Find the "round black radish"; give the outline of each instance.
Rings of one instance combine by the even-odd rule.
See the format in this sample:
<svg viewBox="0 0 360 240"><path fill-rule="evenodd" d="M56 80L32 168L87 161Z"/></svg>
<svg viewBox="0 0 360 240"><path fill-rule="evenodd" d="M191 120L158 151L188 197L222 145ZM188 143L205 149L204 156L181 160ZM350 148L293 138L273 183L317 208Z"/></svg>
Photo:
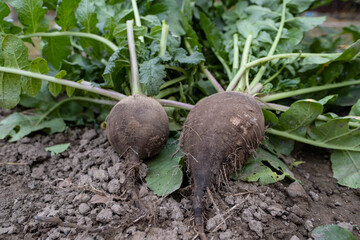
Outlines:
<svg viewBox="0 0 360 240"><path fill-rule="evenodd" d="M202 219L203 197L207 187L211 186L219 178L220 174L230 174L241 168L241 166L256 149L260 144L264 135L264 119L262 111L257 102L252 96L243 93L235 92L222 92L210 96L200 101L189 113L185 123L182 139L183 148L187 158L187 163L190 170L194 186L194 192L193 207L195 220L195 224L203 229L202 224Z"/></svg>
<svg viewBox="0 0 360 240"><path fill-rule="evenodd" d="M169 133L169 124L168 117L164 109L159 102L154 99L141 95L133 95L125 98L118 103L113 107L106 120L106 131L108 140L116 152L121 155L135 154L138 159L146 159L154 156L162 151L167 141Z"/></svg>

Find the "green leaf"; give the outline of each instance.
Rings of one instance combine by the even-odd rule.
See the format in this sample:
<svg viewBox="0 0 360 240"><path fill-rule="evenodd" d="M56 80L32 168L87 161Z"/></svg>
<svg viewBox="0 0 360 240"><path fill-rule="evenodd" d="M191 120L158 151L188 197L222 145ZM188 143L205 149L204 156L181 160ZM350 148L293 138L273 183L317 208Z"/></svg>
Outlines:
<svg viewBox="0 0 360 240"><path fill-rule="evenodd" d="M65 31L75 28L77 23L77 19L75 17L75 13L74 8L75 10L78 6L81 0L62 0L57 7L56 12L55 22L63 29L60 30Z"/></svg>
<svg viewBox="0 0 360 240"><path fill-rule="evenodd" d="M286 21L286 25L290 25L293 28L295 28L299 31L300 30L303 32L309 31L317 26L321 25L326 19L326 17L296 17L294 18L289 19Z"/></svg>
<svg viewBox="0 0 360 240"><path fill-rule="evenodd" d="M287 7L289 7L293 12L297 13L301 13L307 10L311 5L314 1L315 0L287 0Z"/></svg>
<svg viewBox="0 0 360 240"><path fill-rule="evenodd" d="M39 92L41 88L42 84L42 80L40 79L31 78L27 77L24 77L22 84L22 88L28 96L36 96ZM46 60L42 58L38 57L32 61L30 67L30 71L33 72L43 74L47 74L49 71Z"/></svg>
<svg viewBox="0 0 360 240"><path fill-rule="evenodd" d="M60 84L55 83L51 82L49 82L48 85L50 93L55 97L59 94L61 93L63 86ZM53 77L61 79L65 77L67 73L66 72L65 70L62 70Z"/></svg>
<svg viewBox="0 0 360 240"><path fill-rule="evenodd" d="M8 16L10 13L11 12L10 9L4 0L3 0L1 1L0 2L0 18L1 20Z"/></svg>
<svg viewBox="0 0 360 240"><path fill-rule="evenodd" d="M305 100L301 100L292 104L288 110L281 114L277 127L282 130L289 132L296 132L299 136L304 136L306 132L306 127L316 119L318 115L320 115L323 111L323 106L319 103L315 101Z"/></svg>
<svg viewBox="0 0 360 240"><path fill-rule="evenodd" d="M187 52L186 50L182 48L179 48L174 50L174 60L180 62L178 63L187 64L191 64L195 65L201 63L199 62L205 61L203 54L197 51L195 51L189 56L187 56Z"/></svg>
<svg viewBox="0 0 360 240"><path fill-rule="evenodd" d="M41 0L8 0L9 4L15 8L18 15L18 18L21 23L21 24L25 26L25 33L34 33L34 32L47 30L48 25L47 27L45 24L44 19L45 14L47 11L47 9L43 7L43 1Z"/></svg>
<svg viewBox="0 0 360 240"><path fill-rule="evenodd" d="M122 39L126 39L127 37L127 29L126 24L118 24L115 29L114 28L113 35L117 38ZM145 36L148 30L147 27L143 26L135 26L137 25L133 26L134 32L134 37L137 38L141 36Z"/></svg>
<svg viewBox="0 0 360 240"><path fill-rule="evenodd" d="M39 130L43 130L50 134L57 132L63 132L66 126L63 120L59 118L55 118L47 121L43 121L39 124L36 123L41 119L41 115L27 115L15 112L4 119L0 122L0 139L3 139L8 136L10 137L10 143L18 140L31 133Z"/></svg>
<svg viewBox="0 0 360 240"><path fill-rule="evenodd" d="M344 27L343 29L344 33L351 33L353 37L353 41L356 41L360 39L360 28L359 26L351 25L348 27Z"/></svg>
<svg viewBox="0 0 360 240"><path fill-rule="evenodd" d="M42 39L46 42L42 50L42 54L45 59L56 69L59 70L64 59L66 59L71 53L71 45L69 37L65 36L62 36L58 37L54 37L44 38Z"/></svg>
<svg viewBox="0 0 360 240"><path fill-rule="evenodd" d="M155 157L149 161L147 163L148 170L146 180L148 186L156 195L160 196L164 196L169 194L175 191L180 188L183 179L183 175L181 170L180 161L183 155L181 151L178 152L178 145L176 140L169 138L167 144L160 154Z"/></svg>
<svg viewBox="0 0 360 240"><path fill-rule="evenodd" d="M99 31L96 25L98 23L97 14L96 14L94 2L91 0L81 0L81 1L75 13L75 15L77 19L83 27L85 32L92 33L96 33Z"/></svg>
<svg viewBox="0 0 360 240"><path fill-rule="evenodd" d="M360 99L359 99L356 104L353 105L349 114L349 116L360 116Z"/></svg>
<svg viewBox="0 0 360 240"><path fill-rule="evenodd" d="M72 97L75 91L75 88L67 86L66 87L66 92L68 97Z"/></svg>
<svg viewBox="0 0 360 240"><path fill-rule="evenodd" d="M51 156L53 156L57 154L59 154L66 151L69 148L70 144L71 143L67 143L63 144L59 144L44 148L46 149L44 150L51 152Z"/></svg>
<svg viewBox="0 0 360 240"><path fill-rule="evenodd" d="M343 151L335 150L331 155L331 159L334 176L337 180L340 185L346 186L352 188L360 188L360 152L348 151Z"/></svg>
<svg viewBox="0 0 360 240"><path fill-rule="evenodd" d="M127 57L125 57L124 50L128 55L128 49L124 47L121 47L116 50L109 59L109 60L105 68L103 75L102 75L105 81L101 86L107 88L114 88L114 86L120 85L120 83L124 82L124 77L120 78L122 77L118 76L118 75L124 66L125 67L131 66Z"/></svg>
<svg viewBox="0 0 360 240"><path fill-rule="evenodd" d="M160 63L159 62L159 58L154 58L150 60L143 62L140 66L140 82L144 84L145 84L147 93L150 95L156 95L158 94L160 90L160 86L164 83L165 83L164 79L166 76L165 66Z"/></svg>
<svg viewBox="0 0 360 240"><path fill-rule="evenodd" d="M356 240L356 239L353 234L349 231L343 228L336 225L330 224L331 225L327 225L316 227L311 233L311 237L315 240Z"/></svg>
<svg viewBox="0 0 360 240"><path fill-rule="evenodd" d="M289 169L283 162L274 155L260 148L244 163L241 169L239 175L241 180L245 181L254 182L259 182L259 184L264 185L277 182L283 180L286 176L290 179L295 180L293 173Z"/></svg>
<svg viewBox="0 0 360 240"><path fill-rule="evenodd" d="M351 60L360 53L360 40L358 40L354 43L348 48L338 57L333 61L349 61Z"/></svg>
<svg viewBox="0 0 360 240"><path fill-rule="evenodd" d="M23 41L16 37L12 35L8 35L3 39L1 48L4 62L4 67L8 67L20 69L29 69L28 56L28 50ZM20 75L1 72L0 75L0 107L5 108L13 108L20 102L21 84L21 77Z"/></svg>

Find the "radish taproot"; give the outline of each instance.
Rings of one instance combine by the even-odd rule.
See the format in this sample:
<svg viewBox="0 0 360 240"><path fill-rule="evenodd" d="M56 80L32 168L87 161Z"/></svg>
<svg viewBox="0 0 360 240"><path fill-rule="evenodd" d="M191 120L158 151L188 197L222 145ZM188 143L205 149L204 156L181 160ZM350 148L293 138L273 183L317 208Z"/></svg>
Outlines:
<svg viewBox="0 0 360 240"><path fill-rule="evenodd" d="M212 185L221 174L230 174L241 168L241 164L253 153L260 144L264 135L264 117L261 109L257 102L252 96L238 92L221 92L210 96L202 100L190 111L184 125L182 140L183 147L187 160L194 186L193 210L194 212L195 224L203 234L202 212L203 210L203 199L206 189Z"/></svg>
<svg viewBox="0 0 360 240"><path fill-rule="evenodd" d="M106 120L106 131L108 139L115 151L122 156L130 154L135 155L140 159L146 159L154 156L161 152L167 141L169 133L169 124L168 117L164 109L159 102L154 99L141 95L135 95L133 96L129 96L122 100L113 107Z"/></svg>

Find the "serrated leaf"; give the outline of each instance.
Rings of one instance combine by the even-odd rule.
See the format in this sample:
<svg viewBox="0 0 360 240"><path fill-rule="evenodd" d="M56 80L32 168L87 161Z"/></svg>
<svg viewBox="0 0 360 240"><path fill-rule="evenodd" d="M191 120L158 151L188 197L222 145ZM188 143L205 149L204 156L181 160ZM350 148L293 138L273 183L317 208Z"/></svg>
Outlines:
<svg viewBox="0 0 360 240"><path fill-rule="evenodd" d="M4 63L4 67L8 67L20 69L29 69L28 56L28 50L23 41L16 37L12 35L7 35L3 40L1 49ZM20 75L1 72L0 75L0 107L5 108L13 108L20 102L21 84L21 77Z"/></svg>
<svg viewBox="0 0 360 240"><path fill-rule="evenodd" d="M114 88L114 86L119 85L119 83L124 81L121 79L116 79L117 76L123 67L128 67L130 64L128 60L124 55L124 51L125 49L128 54L128 52L127 48L121 47L116 50L109 59L109 60L105 68L103 75L102 75L105 81L101 86L103 87L110 88Z"/></svg>
<svg viewBox="0 0 360 240"><path fill-rule="evenodd" d="M169 138L165 147L160 154L155 157L149 161L147 163L148 170L146 180L148 186L156 195L160 196L164 196L169 194L179 189L182 183L183 175L181 170L180 161L183 155L181 151L178 152L178 144L176 140Z"/></svg>
<svg viewBox="0 0 360 240"><path fill-rule="evenodd" d="M57 7L56 12L55 22L60 26L62 31L66 31L75 27L76 27L77 21L75 17L75 13L74 8L75 10L78 6L81 0L62 0Z"/></svg>
<svg viewBox="0 0 360 240"><path fill-rule="evenodd" d="M343 151L335 150L331 155L331 159L334 176L337 180L340 185L346 186L352 188L360 188L360 152L348 151Z"/></svg>
<svg viewBox="0 0 360 240"><path fill-rule="evenodd" d="M28 96L36 96L39 92L41 88L42 82L42 80L28 77L24 77L23 80L22 84L22 88ZM48 68L46 60L42 58L38 57L31 62L30 67L30 71L35 73L46 74L49 72L49 68Z"/></svg>
<svg viewBox="0 0 360 240"><path fill-rule="evenodd" d="M146 88L147 93L150 95L156 95L158 94L160 90L160 86L164 83L165 83L164 79L166 76L165 66L160 63L159 62L159 58L154 58L150 60L143 62L140 66L140 82L144 84Z"/></svg>
<svg viewBox="0 0 360 240"><path fill-rule="evenodd" d="M349 231L343 228L336 225L330 224L331 225L327 225L316 227L311 233L311 237L315 240L356 240L356 239L353 234Z"/></svg>
<svg viewBox="0 0 360 240"><path fill-rule="evenodd" d="M25 33L34 33L34 32L47 30L47 28L46 23L44 18L45 14L47 11L47 9L43 7L43 1L41 0L8 0L9 4L15 8L18 15L18 18L21 23L21 24L25 26Z"/></svg>
<svg viewBox="0 0 360 240"><path fill-rule="evenodd" d="M42 50L42 54L45 59L56 69L59 70L64 59L66 59L71 53L71 45L69 37L65 36L59 36L61 37L57 37L43 38L45 44Z"/></svg>
<svg viewBox="0 0 360 240"><path fill-rule="evenodd" d="M92 33L96 33L99 31L96 25L98 23L97 14L96 14L94 2L91 0L81 0L81 1L75 13L75 15L77 19L83 27L85 32Z"/></svg>
<svg viewBox="0 0 360 240"><path fill-rule="evenodd" d="M195 65L201 63L199 62L205 61L203 54L197 51L195 51L189 56L187 56L187 52L186 50L182 48L179 48L174 50L174 60L180 63L185 64L191 64Z"/></svg>
<svg viewBox="0 0 360 240"><path fill-rule="evenodd" d="M294 132L300 136L304 136L306 132L306 127L316 119L318 115L320 115L323 111L323 106L319 103L315 101L304 100L300 100L292 104L288 110L281 114L279 119L279 123L276 127L282 130L289 132Z"/></svg>
<svg viewBox="0 0 360 240"><path fill-rule="evenodd" d="M51 156L53 156L57 154L59 154L66 151L69 148L70 144L71 143L66 143L62 144L59 144L44 148L46 149L44 150L51 152Z"/></svg>
<svg viewBox="0 0 360 240"><path fill-rule="evenodd" d="M274 155L260 148L243 164L242 168L238 174L241 180L245 181L254 182L259 182L259 184L264 185L277 182L283 180L286 176L290 179L295 180L293 173L289 169L283 162Z"/></svg>
<svg viewBox="0 0 360 240"><path fill-rule="evenodd" d="M349 47L338 57L333 61L349 61L351 60L360 53L360 40L358 40Z"/></svg>
<svg viewBox="0 0 360 240"><path fill-rule="evenodd" d="M55 83L51 82L49 82L48 85L50 93L55 97L60 93L61 93L63 86L60 84ZM65 77L67 73L65 70L62 70L53 77L61 79Z"/></svg>
<svg viewBox="0 0 360 240"><path fill-rule="evenodd" d="M64 131L66 126L63 120L59 118L52 119L47 121L47 120L43 121L39 124L36 123L41 119L41 115L25 115L17 112L10 115L4 119L0 123L0 139L3 139L8 136L10 137L10 143L18 140L31 133L39 130L43 130L50 134L57 132L61 132Z"/></svg>

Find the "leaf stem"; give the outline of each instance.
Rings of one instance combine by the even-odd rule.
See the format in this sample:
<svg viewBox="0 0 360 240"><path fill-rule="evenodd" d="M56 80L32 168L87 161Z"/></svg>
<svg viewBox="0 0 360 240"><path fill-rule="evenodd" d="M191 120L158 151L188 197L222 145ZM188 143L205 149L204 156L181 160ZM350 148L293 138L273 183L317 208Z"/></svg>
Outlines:
<svg viewBox="0 0 360 240"><path fill-rule="evenodd" d="M39 37L49 37L68 36L75 36L80 37L93 39L103 43L104 44L114 51L118 50L118 46L114 44L114 43L103 37L95 34L82 32L74 32L66 31L64 32L50 32L52 33L38 32L34 33L25 35L21 35L17 36L20 38Z"/></svg>
<svg viewBox="0 0 360 240"><path fill-rule="evenodd" d="M277 72L266 80L264 81L263 85L264 85L271 82L273 80L282 72L286 65L283 65Z"/></svg>
<svg viewBox="0 0 360 240"><path fill-rule="evenodd" d="M112 101L99 99L95 99L86 97L75 96L77 97L66 98L61 101L57 103L52 107L45 113L43 114L36 124L37 125L38 125L52 112L59 107L65 103L69 101L85 101L94 103L98 104L109 105L113 106L114 105L118 102L114 101Z"/></svg>
<svg viewBox="0 0 360 240"><path fill-rule="evenodd" d="M131 87L132 95L141 94L142 94L142 92L140 82L139 72L137 59L136 52L136 51L133 28L133 20L129 20L126 22L127 28L128 45L129 51L130 60L131 76Z"/></svg>
<svg viewBox="0 0 360 240"><path fill-rule="evenodd" d="M326 90L343 87L347 86L360 84L360 80L356 80L354 81L350 81L338 83L324 85L322 86L318 86L301 89L297 90L279 93L274 94L262 97L261 99L266 102L273 101L285 98L287 98L299 95L315 92Z"/></svg>
<svg viewBox="0 0 360 240"><path fill-rule="evenodd" d="M234 44L233 53L234 51L233 56L233 68L232 66L234 73L239 67L239 54L238 39L238 35L236 32L233 36L233 46Z"/></svg>
<svg viewBox="0 0 360 240"><path fill-rule="evenodd" d="M120 93L116 92L112 90L108 90L93 86L89 82L85 81L81 81L80 83L69 80L56 78L51 76L41 74L14 68L4 67L0 67L0 72L5 72L24 76L48 81L66 86L72 87L78 89L94 93L111 98L116 100L120 100L126 97L126 96Z"/></svg>
<svg viewBox="0 0 360 240"><path fill-rule="evenodd" d="M140 16L137 4L137 1L136 0L132 0L132 4L135 20L136 27L137 26L141 27L142 26L141 23ZM139 38L141 42L144 42L144 38L145 37L141 36Z"/></svg>
<svg viewBox="0 0 360 240"><path fill-rule="evenodd" d="M171 100L163 99L156 99L156 100L161 103L160 104L164 106L175 107L187 110L191 110L194 106L193 105L184 103Z"/></svg>
<svg viewBox="0 0 360 240"><path fill-rule="evenodd" d="M281 17L280 25L276 36L271 48L268 53L268 57L273 55L280 40L284 25L286 16L286 0L283 0L283 5ZM259 83L266 70L266 66L262 66L253 80L250 85L250 88L252 88L258 83Z"/></svg>
<svg viewBox="0 0 360 240"><path fill-rule="evenodd" d="M325 143L320 142L309 139L293 134L284 131L280 131L272 128L269 128L265 131L268 133L274 135L283 137L294 140L296 141L305 143L311 145L324 148L340 150L344 150L360 152L360 148L355 148L347 147Z"/></svg>
<svg viewBox="0 0 360 240"><path fill-rule="evenodd" d="M168 87L181 81L187 79L187 76L180 76L180 77L167 81L162 85L160 86L160 90L162 90Z"/></svg>
<svg viewBox="0 0 360 240"><path fill-rule="evenodd" d="M161 91L159 93L155 98L160 99L165 97L169 95L171 95L180 91L181 90L177 87L172 87L174 88L168 88Z"/></svg>
<svg viewBox="0 0 360 240"><path fill-rule="evenodd" d="M169 25L167 25L165 20L163 20L162 23L162 29L160 43L160 47L159 56L163 56L165 54L167 45L167 41L169 29Z"/></svg>
<svg viewBox="0 0 360 240"><path fill-rule="evenodd" d="M252 34L251 34L249 35L248 35L246 40L242 55L241 59L241 63L240 68L241 68L247 64L249 58L249 54L252 40ZM241 91L244 91L246 83L246 77L241 77L237 88Z"/></svg>
<svg viewBox="0 0 360 240"><path fill-rule="evenodd" d="M183 68L175 66L171 66L167 64L164 65L166 69L169 69L177 71L182 73L186 76L188 76L188 73Z"/></svg>

